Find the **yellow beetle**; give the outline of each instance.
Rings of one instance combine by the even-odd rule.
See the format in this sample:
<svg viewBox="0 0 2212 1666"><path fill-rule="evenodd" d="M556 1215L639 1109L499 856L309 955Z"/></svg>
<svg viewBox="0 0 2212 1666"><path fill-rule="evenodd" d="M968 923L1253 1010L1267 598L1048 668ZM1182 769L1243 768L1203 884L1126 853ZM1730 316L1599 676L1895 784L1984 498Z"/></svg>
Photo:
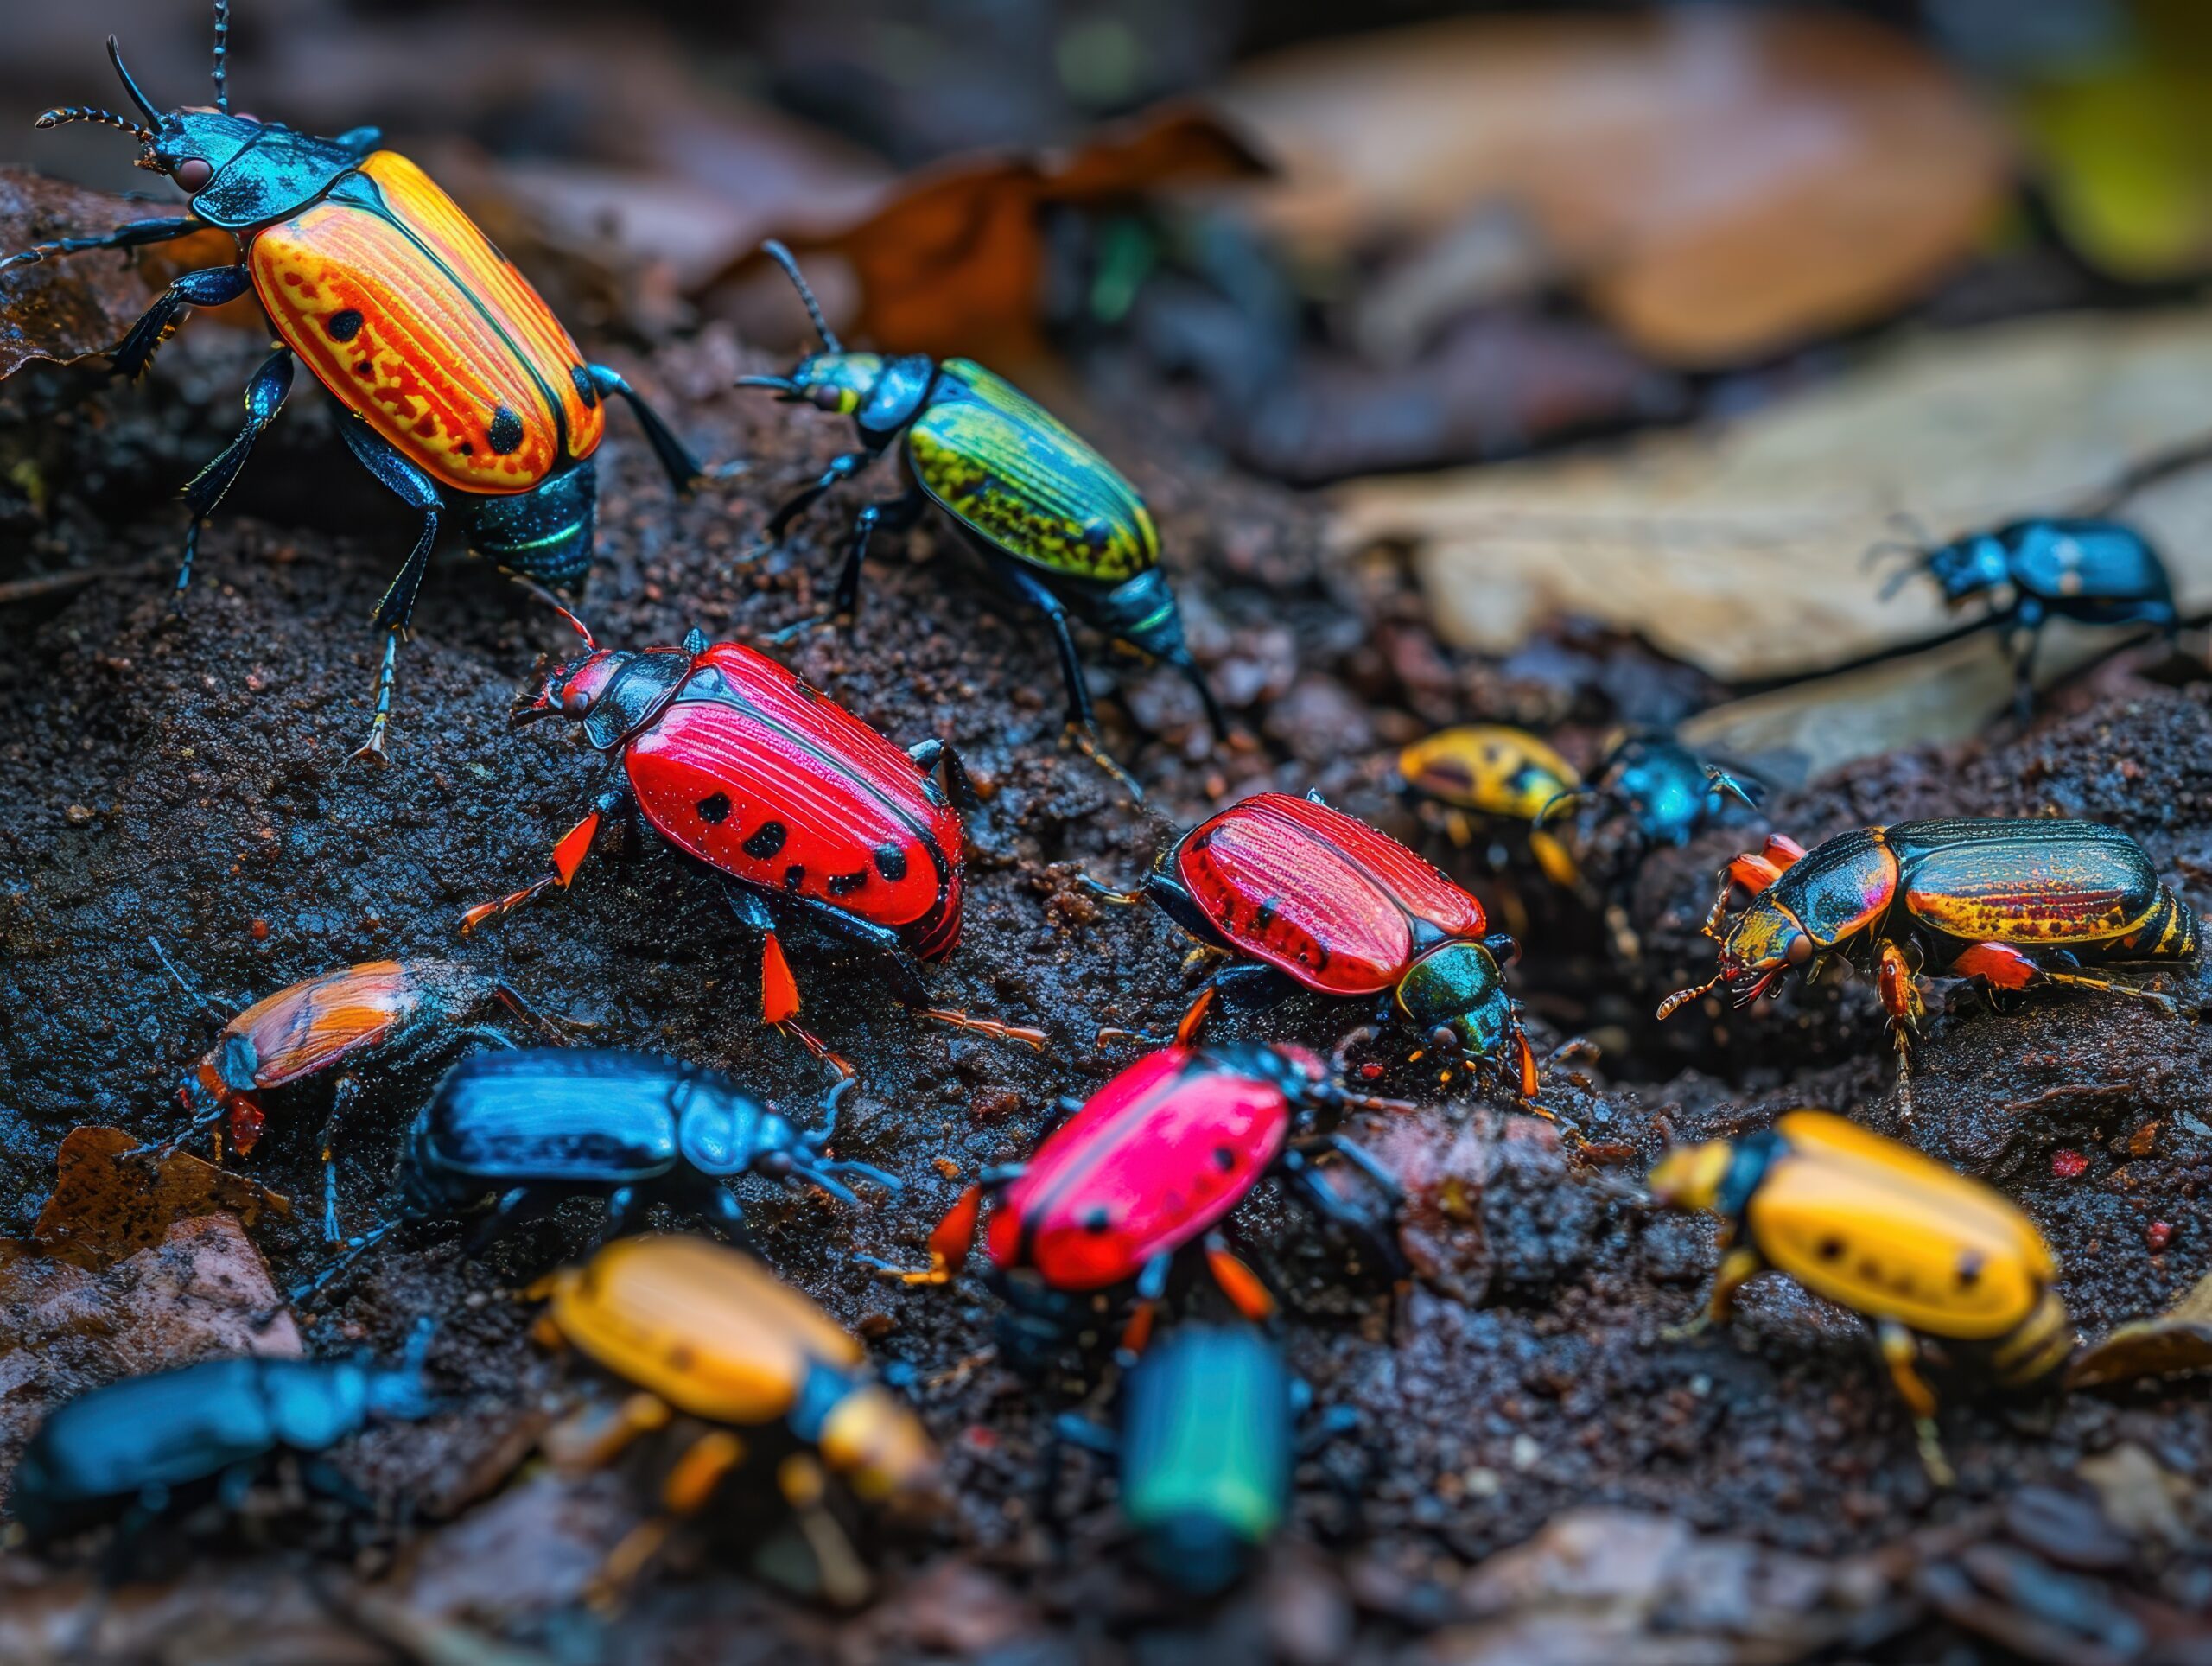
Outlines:
<svg viewBox="0 0 2212 1666"><path fill-rule="evenodd" d="M1915 1419L1924 1463L1940 1485L1952 1478L1936 1438L1936 1396L1916 1368L1922 1338L1965 1345L2007 1386L2028 1385L2056 1371L2073 1345L2068 1315L2053 1289L2058 1265L2032 1222L2000 1193L1909 1148L1827 1112L1804 1109L1782 1116L1768 1133L1676 1148L1665 1155L1649 1176L1654 1198L1675 1208L1713 1211L1726 1221L1724 1256L1705 1316L1688 1330L1727 1319L1738 1288L1769 1266L1873 1323L1885 1364Z"/></svg>
<svg viewBox="0 0 2212 1666"><path fill-rule="evenodd" d="M1548 879L1568 888L1580 883L1579 866L1559 838L1536 824L1547 809L1583 790L1583 778L1554 747L1526 731L1502 725L1468 725L1442 730L1402 750L1397 770L1409 790L1445 807L1445 830L1463 848L1476 843L1479 822L1526 823L1530 849Z"/></svg>
<svg viewBox="0 0 2212 1666"><path fill-rule="evenodd" d="M867 1574L825 1506L825 1466L865 1502L934 1503L936 1450L912 1410L867 1373L863 1346L812 1302L745 1254L696 1236L631 1237L607 1244L586 1265L555 1272L529 1294L548 1299L537 1334L549 1346L570 1345L639 1390L617 1403L595 1403L551 1432L543 1444L555 1463L573 1467L605 1465L639 1435L665 1428L679 1412L711 1426L678 1455L661 1486L664 1515L643 1524L615 1548L601 1574L601 1591L620 1590L661 1546L674 1519L698 1513L748 1452L735 1429L764 1430L752 1438L781 1451L775 1475L819 1563L825 1591L836 1601L857 1601L867 1593Z"/></svg>

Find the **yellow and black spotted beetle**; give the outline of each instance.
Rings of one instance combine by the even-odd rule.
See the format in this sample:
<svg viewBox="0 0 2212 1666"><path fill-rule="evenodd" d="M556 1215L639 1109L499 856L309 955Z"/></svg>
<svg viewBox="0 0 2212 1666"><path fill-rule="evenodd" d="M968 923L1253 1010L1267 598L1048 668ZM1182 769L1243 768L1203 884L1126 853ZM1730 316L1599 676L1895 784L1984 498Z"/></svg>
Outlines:
<svg viewBox="0 0 2212 1666"><path fill-rule="evenodd" d="M1924 1340L1986 1367L2000 1384L2019 1388L2047 1378L2064 1361L2073 1345L2067 1313L2054 1289L2058 1264L2031 1221L2000 1193L1907 1147L1823 1110L1799 1110L1779 1117L1770 1130L1732 1141L1718 1140L1670 1150L1649 1174L1649 1190L1661 1204L1720 1215L1726 1250L1705 1314L1686 1331L1726 1319L1740 1286L1770 1267L1872 1321L1889 1372L1914 1417L1922 1455L1931 1478L1946 1485L1952 1478L1936 1434L1936 1396L1916 1368Z"/></svg>
<svg viewBox="0 0 2212 1666"><path fill-rule="evenodd" d="M656 1554L676 1520L698 1514L748 1456L748 1440L775 1459L775 1478L816 1557L824 1592L837 1601L857 1601L868 1591L868 1574L828 1507L827 1472L839 1476L860 1501L926 1510L936 1501L936 1449L912 1410L867 1371L863 1347L810 1300L745 1254L696 1237L659 1234L610 1242L583 1266L556 1271L527 1294L548 1301L537 1326L541 1343L571 1346L637 1391L618 1400L598 1400L555 1428L543 1444L556 1466L584 1468L608 1464L640 1436L665 1428L680 1415L704 1425L666 1470L659 1489L664 1514L645 1523L614 1548L600 1575L602 1595L617 1594Z"/></svg>

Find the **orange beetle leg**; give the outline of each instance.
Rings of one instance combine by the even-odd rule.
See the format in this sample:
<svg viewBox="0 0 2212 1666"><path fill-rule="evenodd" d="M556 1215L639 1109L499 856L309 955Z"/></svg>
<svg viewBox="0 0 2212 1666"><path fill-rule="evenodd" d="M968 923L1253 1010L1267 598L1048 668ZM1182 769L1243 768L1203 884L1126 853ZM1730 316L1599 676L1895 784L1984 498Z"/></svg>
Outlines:
<svg viewBox="0 0 2212 1666"><path fill-rule="evenodd" d="M1157 1301L1147 1300L1136 1302L1122 1331L1117 1351L1118 1357L1132 1360L1147 1348L1155 1326L1158 1307Z"/></svg>
<svg viewBox="0 0 2212 1666"><path fill-rule="evenodd" d="M858 1074L856 1066L830 1048L817 1036L793 1021L788 1019L775 1026L779 1030L800 1043L810 1055L830 1066L844 1080L856 1079Z"/></svg>
<svg viewBox="0 0 2212 1666"><path fill-rule="evenodd" d="M1175 1045L1186 1047L1194 1045L1199 1030L1205 1018L1212 1009L1217 1001L1217 990L1210 982L1198 995L1179 1023L1174 1036Z"/></svg>
<svg viewBox="0 0 2212 1666"><path fill-rule="evenodd" d="M1277 1311L1277 1301L1256 1273L1221 1243L1209 1239L1205 1250L1209 1270L1217 1286L1244 1318L1257 1324L1272 1319Z"/></svg>
<svg viewBox="0 0 2212 1666"><path fill-rule="evenodd" d="M922 1269L906 1269L868 1257L859 1257L883 1275L911 1285L946 1284L967 1260L978 1224L982 1198L982 1186L972 1183L963 1190L933 1229L927 1242L931 1265Z"/></svg>
<svg viewBox="0 0 2212 1666"><path fill-rule="evenodd" d="M742 1440L728 1430L715 1429L705 1434L683 1451L662 1484L662 1500L668 1510L679 1517L696 1514L709 1502L723 1478L743 1460L747 1449Z"/></svg>
<svg viewBox="0 0 2212 1666"><path fill-rule="evenodd" d="M938 1008L918 1008L920 1015L950 1027L1001 1040L1018 1042L1040 1052L1045 1050L1049 1039L1046 1033L1034 1027L1014 1025L1000 1021L978 1018L955 1009Z"/></svg>
<svg viewBox="0 0 2212 1666"><path fill-rule="evenodd" d="M462 918L461 930L465 936L486 921L513 911L556 885L564 888L570 884L589 851L607 804L603 798L555 845L552 855L553 872L531 885L500 899L470 908Z"/></svg>
<svg viewBox="0 0 2212 1666"><path fill-rule="evenodd" d="M1948 970L1953 975L1963 977L1979 977L1994 988L2016 990L2025 989L2037 981L2042 971L2031 957L2013 945L1986 941L1969 946L1955 959Z"/></svg>
<svg viewBox="0 0 2212 1666"><path fill-rule="evenodd" d="M1742 854L1731 860L1726 871L1732 883L1742 886L1754 895L1760 893L1780 878L1783 868L1763 855Z"/></svg>
<svg viewBox="0 0 2212 1666"><path fill-rule="evenodd" d="M782 1025L797 1016L802 1006L795 978L776 934L772 932L764 937L761 973L762 1022L772 1026Z"/></svg>

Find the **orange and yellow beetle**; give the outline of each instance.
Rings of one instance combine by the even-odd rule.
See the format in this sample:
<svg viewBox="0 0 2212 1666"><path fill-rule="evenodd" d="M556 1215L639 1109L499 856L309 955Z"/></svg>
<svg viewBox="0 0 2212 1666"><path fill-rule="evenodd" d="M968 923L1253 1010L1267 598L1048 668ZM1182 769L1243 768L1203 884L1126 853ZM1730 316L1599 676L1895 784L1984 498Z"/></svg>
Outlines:
<svg viewBox="0 0 2212 1666"><path fill-rule="evenodd" d="M1578 864L1562 841L1541 824L1548 811L1583 793L1583 777L1558 751L1531 733L1506 725L1461 725L1440 731L1403 748L1397 758L1398 774L1413 794L1441 808L1445 832L1460 848L1472 847L1484 831L1510 823L1523 829L1530 852L1548 880L1571 889L1581 881ZM1506 853L1493 842L1489 858L1493 867L1504 867Z"/></svg>
<svg viewBox="0 0 2212 1666"><path fill-rule="evenodd" d="M605 432L604 399L619 395L631 404L671 483L681 492L702 474L685 448L616 372L589 364L528 280L423 171L365 127L327 139L231 111L226 81L228 0L217 0L213 106L158 111L124 67L113 36L109 54L144 124L103 110L73 105L47 111L38 127L87 120L122 129L141 142L137 166L167 176L190 197L188 213L130 221L105 236L46 241L0 261L0 270L64 253L151 245L217 227L237 238L238 262L179 276L114 351L116 371L137 376L188 309L257 295L282 342L246 386L245 428L184 489L191 517L176 592L188 586L200 531L289 394L296 355L347 413L340 432L362 467L423 518L416 546L372 615L385 637L370 736L357 754L384 760L397 645L408 628L448 494L458 496L473 550L527 579L568 590L579 587L593 560L596 480L591 459Z"/></svg>
<svg viewBox="0 0 2212 1666"><path fill-rule="evenodd" d="M855 1602L868 1588L866 1572L828 1508L825 1471L838 1475L861 1502L927 1510L937 1499L936 1449L914 1412L866 1370L863 1346L813 1303L746 1254L692 1236L629 1237L607 1244L583 1266L556 1272L530 1293L548 1301L537 1326L542 1343L571 1346L637 1390L621 1400L592 1404L548 1434L547 1455L562 1466L596 1466L611 1461L639 1436L665 1428L679 1415L706 1426L681 1452L660 1484L664 1514L639 1526L610 1555L601 1579L608 1593L620 1590L656 1554L676 1520L698 1514L747 1455L748 1439L776 1455L776 1483L793 1508L832 1599Z"/></svg>
<svg viewBox="0 0 2212 1666"><path fill-rule="evenodd" d="M1827 1112L1803 1109L1780 1116L1770 1130L1731 1141L1718 1140L1669 1151L1650 1173L1649 1189L1661 1204L1720 1215L1726 1249L1705 1315L1689 1329L1726 1319L1739 1287L1769 1267L1872 1321L1885 1364L1915 1420L1923 1462L1940 1485L1951 1479L1936 1434L1936 1397L1916 1367L1924 1339L1986 1367L2001 1384L2019 1388L2045 1379L2063 1364L2073 1345L2068 1316L2053 1288L2059 1267L2032 1222L2000 1193L1909 1148Z"/></svg>

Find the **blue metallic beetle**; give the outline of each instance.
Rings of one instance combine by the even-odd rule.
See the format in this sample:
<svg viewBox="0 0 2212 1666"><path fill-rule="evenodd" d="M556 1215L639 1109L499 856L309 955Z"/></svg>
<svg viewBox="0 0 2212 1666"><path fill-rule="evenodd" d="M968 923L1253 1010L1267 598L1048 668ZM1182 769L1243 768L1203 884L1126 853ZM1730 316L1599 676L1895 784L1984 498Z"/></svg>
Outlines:
<svg viewBox="0 0 2212 1666"><path fill-rule="evenodd" d="M1648 732L1627 734L1611 747L1592 785L1573 787L1557 794L1537 816L1539 828L1578 802L1594 801L1603 807L1624 810L1645 844L1681 846L1707 820L1719 814L1729 800L1756 810L1760 791L1705 760L1668 734Z"/></svg>
<svg viewBox="0 0 2212 1666"><path fill-rule="evenodd" d="M13 1477L9 1505L31 1542L41 1544L121 1515L126 1534L174 1509L211 1495L234 1508L276 1453L322 1453L376 1421L420 1421L436 1408L422 1380L431 1328L426 1320L417 1327L402 1365L385 1369L365 1358L321 1360L254 1357L223 1358L124 1380L79 1395L49 1415L27 1447ZM303 1467L302 1480L340 1497L353 1491L333 1470L318 1462Z"/></svg>
<svg viewBox="0 0 2212 1666"><path fill-rule="evenodd" d="M604 1195L611 1236L638 1230L655 1201L693 1209L734 1236L744 1236L744 1211L719 1180L748 1173L789 1184L814 1185L850 1202L858 1200L835 1176L849 1173L895 1191L902 1183L872 1165L824 1157L849 1078L832 1089L823 1123L802 1130L717 1072L659 1055L614 1050L540 1048L473 1054L449 1070L415 1119L406 1137L392 1208L380 1223L349 1242L348 1250L293 1294L297 1300L316 1294L381 1240L403 1225L456 1216L493 1195L497 1205L475 1229L477 1245L579 1193Z"/></svg>
<svg viewBox="0 0 2212 1666"><path fill-rule="evenodd" d="M1884 597L1893 594L1918 570L1935 579L1948 606L1955 609L1977 600L1987 605L1984 621L2002 630L2013 663L2017 704L2024 715L2031 706L2033 663L2042 628L2053 615L2094 625L2152 624L2171 635L2180 625L2167 568L2157 550L2141 533L2120 522L2093 519L2044 518L2018 521L1929 547L1891 542L1876 545L1871 555L1902 551L1912 559L1884 586Z"/></svg>

